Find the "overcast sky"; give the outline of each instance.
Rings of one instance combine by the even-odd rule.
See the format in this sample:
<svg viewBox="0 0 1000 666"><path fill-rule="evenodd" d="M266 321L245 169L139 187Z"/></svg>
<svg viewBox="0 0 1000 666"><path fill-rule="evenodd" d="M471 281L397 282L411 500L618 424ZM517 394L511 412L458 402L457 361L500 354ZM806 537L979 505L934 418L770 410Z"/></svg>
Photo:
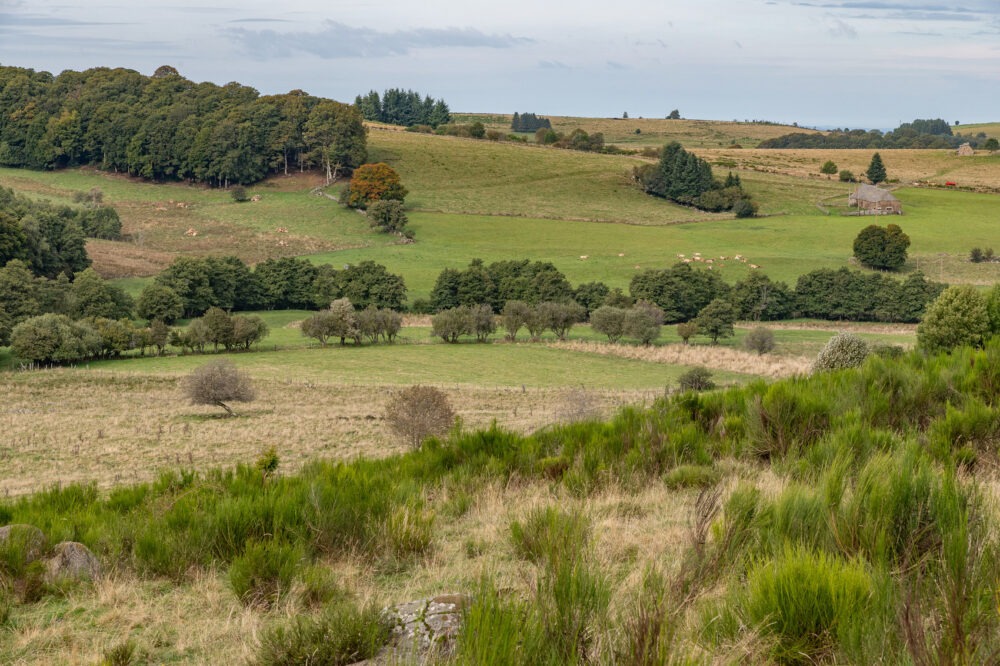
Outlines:
<svg viewBox="0 0 1000 666"><path fill-rule="evenodd" d="M500 112L529 111L551 115L662 117L676 107L686 118L774 120L808 125L888 128L917 117L976 122L1000 120L1000 0L810 0L580 0L559 4L537 0L477 2L395 0L342 2L338 0L233 0L228 6L209 0L110 0L104 1L0 0L0 63L53 72L97 66L126 67L148 74L166 63L193 81L242 82L268 94L297 89L347 102L370 89L409 88L447 100L453 111Z"/></svg>

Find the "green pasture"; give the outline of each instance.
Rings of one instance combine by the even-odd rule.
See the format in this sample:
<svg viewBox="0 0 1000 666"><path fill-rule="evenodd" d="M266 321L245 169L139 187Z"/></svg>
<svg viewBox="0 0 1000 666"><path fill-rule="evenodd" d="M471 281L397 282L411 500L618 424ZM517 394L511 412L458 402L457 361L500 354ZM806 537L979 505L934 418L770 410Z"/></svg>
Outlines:
<svg viewBox="0 0 1000 666"><path fill-rule="evenodd" d="M531 343L505 344L481 344L470 342L462 344L345 346L331 345L325 348L300 348L271 352L229 354L224 357L259 378L361 385L430 383L487 386L521 386L540 387L581 386L611 389L648 389L664 387L675 380L687 367L562 350ZM212 359L215 355L179 356L135 358L89 363L90 368L121 373L184 374ZM719 371L715 377L724 382L735 382L746 376Z"/></svg>

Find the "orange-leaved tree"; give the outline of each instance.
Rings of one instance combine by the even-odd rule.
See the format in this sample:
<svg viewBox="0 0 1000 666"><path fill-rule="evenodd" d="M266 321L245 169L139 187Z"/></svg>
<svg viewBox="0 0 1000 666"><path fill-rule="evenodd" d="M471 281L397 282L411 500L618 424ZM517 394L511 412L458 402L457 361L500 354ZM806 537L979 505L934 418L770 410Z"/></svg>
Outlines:
<svg viewBox="0 0 1000 666"><path fill-rule="evenodd" d="M347 205L357 208L366 208L370 203L380 200L394 200L403 201L408 191L401 183L398 173L388 165L384 163L362 164L354 172L349 184L347 196Z"/></svg>

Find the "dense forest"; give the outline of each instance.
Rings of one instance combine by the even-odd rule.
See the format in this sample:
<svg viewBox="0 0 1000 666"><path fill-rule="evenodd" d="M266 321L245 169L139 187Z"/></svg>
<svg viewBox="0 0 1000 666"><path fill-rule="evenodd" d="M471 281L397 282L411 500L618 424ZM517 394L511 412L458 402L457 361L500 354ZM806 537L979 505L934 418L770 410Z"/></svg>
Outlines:
<svg viewBox="0 0 1000 666"><path fill-rule="evenodd" d="M985 145L986 136L983 132L972 137L953 133L947 122L941 119L917 119L909 123L902 123L897 129L884 133L880 130L846 129L838 129L826 134L814 133L792 133L763 141L757 147L767 149L793 148L856 149L939 149L956 148L968 141L975 149L982 140Z"/></svg>
<svg viewBox="0 0 1000 666"><path fill-rule="evenodd" d="M128 69L93 68L82 72L67 70L58 75L15 67L0 68L0 166L48 169L87 165L155 180L189 180L223 187L257 182L271 173L322 167L330 174L360 165L367 159L366 134L360 114L353 106L313 96L297 89L283 95L261 96L255 89L232 82L220 87L210 82L196 83L183 78L173 67L163 66L150 77Z"/></svg>

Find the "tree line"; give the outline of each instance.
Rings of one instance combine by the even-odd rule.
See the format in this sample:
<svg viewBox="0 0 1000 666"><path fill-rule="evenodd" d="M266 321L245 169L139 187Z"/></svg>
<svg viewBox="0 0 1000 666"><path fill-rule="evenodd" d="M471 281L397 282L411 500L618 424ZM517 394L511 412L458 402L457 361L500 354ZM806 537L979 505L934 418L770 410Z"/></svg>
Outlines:
<svg viewBox="0 0 1000 666"><path fill-rule="evenodd" d="M252 184L272 173L321 167L332 175L339 169L350 169L363 163L367 158L366 133L360 112L349 105L294 90L282 95L261 96L255 89L233 82L223 86L189 81L167 65L148 77L129 69L92 68L82 72L67 70L58 75L16 67L0 67L0 151L0 165L44 169L89 165L153 180L187 180L226 187L232 184Z"/></svg>
<svg viewBox="0 0 1000 666"><path fill-rule="evenodd" d="M512 119L511 130L515 132L521 132L532 133L542 129L551 129L551 121L547 118L538 116L533 113L526 113L522 114L515 112Z"/></svg>
<svg viewBox="0 0 1000 666"><path fill-rule="evenodd" d="M936 119L917 119L909 123L903 123L895 129L884 133L880 130L846 129L837 129L827 133L806 133L796 132L765 140L759 144L757 148L770 149L792 148L809 149L819 148L834 149L937 149L956 148L967 141L974 147L985 146L988 139L985 133L967 136L953 133L951 126L941 118Z"/></svg>
<svg viewBox="0 0 1000 666"><path fill-rule="evenodd" d="M449 107L443 99L434 99L427 95L423 97L415 91L392 88L385 90L381 96L376 91L372 90L364 96L358 95L353 104L366 120L405 126L425 125L434 128L449 123L451 119Z"/></svg>

